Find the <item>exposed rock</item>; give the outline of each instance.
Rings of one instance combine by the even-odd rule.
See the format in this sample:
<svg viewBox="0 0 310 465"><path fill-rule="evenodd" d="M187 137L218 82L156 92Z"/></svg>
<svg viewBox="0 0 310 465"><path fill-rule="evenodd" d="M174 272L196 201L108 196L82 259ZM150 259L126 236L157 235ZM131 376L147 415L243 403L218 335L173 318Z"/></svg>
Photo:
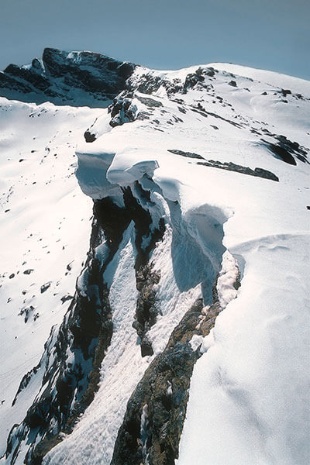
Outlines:
<svg viewBox="0 0 310 465"><path fill-rule="evenodd" d="M185 152L181 150L173 149L168 149L169 152L174 154L182 156L188 158L199 159L204 160L204 156L203 158L201 155L191 152Z"/></svg>
<svg viewBox="0 0 310 465"><path fill-rule="evenodd" d="M113 127L124 124L125 123L134 121L137 117L138 113L138 109L133 101L133 97L131 93L124 92L117 97L113 99L113 104L109 106L109 111L111 114L111 120L109 124Z"/></svg>
<svg viewBox="0 0 310 465"><path fill-rule="evenodd" d="M151 108L156 107L162 107L163 105L160 101L150 98L139 96L136 95L136 98L142 103L147 106Z"/></svg>
<svg viewBox="0 0 310 465"><path fill-rule="evenodd" d="M151 73L146 73L148 74L143 74L139 79L138 86L129 79L129 85L131 89L134 89L141 93L146 94L151 94L155 92L159 89L162 84L162 80L159 76L155 76Z"/></svg>
<svg viewBox="0 0 310 465"><path fill-rule="evenodd" d="M208 111L203 108L199 108L191 107L191 111L192 111L201 115L202 116L206 117L211 116L215 118L219 119L226 122L227 123L236 127L240 128L243 126L242 125L236 122L223 117L213 112ZM224 100L221 98L219 98L220 102L221 102Z"/></svg>
<svg viewBox="0 0 310 465"><path fill-rule="evenodd" d="M28 269L23 272L23 273L27 275L31 274L34 270L35 269Z"/></svg>
<svg viewBox="0 0 310 465"><path fill-rule="evenodd" d="M233 171L238 173L271 180L279 182L279 178L276 175L269 171L262 168L255 168L253 171L251 168L236 164L231 162L227 163L223 163L218 161L209 160L202 162L197 162L197 164L209 167L217 168L229 171Z"/></svg>
<svg viewBox="0 0 310 465"><path fill-rule="evenodd" d="M286 97L287 95L291 95L292 94L291 90L287 89L282 89L281 91L283 96Z"/></svg>
<svg viewBox="0 0 310 465"><path fill-rule="evenodd" d="M19 441L31 436L37 441L30 441L31 445L27 453L26 464L41 464L44 455L61 440L59 433L63 432L70 433L78 417L92 401L99 384L99 370L106 351L110 343L113 331L112 314L108 297L108 291L103 279L103 272L107 263L114 255L128 221L121 222L120 218L124 216L122 209L114 205L112 201L106 201L95 205L90 250L82 275L78 281L75 295L56 337L53 331L45 347L45 351L39 366L45 364L45 372L43 377L41 393L27 412L24 422L12 430L8 442L7 456L12 457ZM114 237L108 242L111 248L105 263L100 263L95 253L96 246L101 243L106 233L106 238ZM22 380L19 391L26 387L32 375L38 370L38 366ZM111 211L117 212L120 216L116 221L105 221Z"/></svg>
<svg viewBox="0 0 310 465"><path fill-rule="evenodd" d="M165 225L162 218L158 224L154 224L150 211L141 205L129 187L124 190L124 200L126 208L126 213L135 224L135 244L137 252L135 263L136 277L136 286L139 293L136 306L136 313L133 325L137 332L140 342L142 356L153 355L153 350L147 334L150 328L155 324L158 313L156 302L156 295L154 287L160 281L160 275L152 270L152 266L149 262L149 257L157 242L162 240L165 230ZM135 183L136 195L151 205L148 192L143 190L139 183Z"/></svg>
<svg viewBox="0 0 310 465"><path fill-rule="evenodd" d="M239 173L272 180L279 181L279 178L271 172L267 170L260 168L256 168L253 170L248 167L246 167L232 163L232 162L227 163L223 163L219 161L210 160L206 160L200 155L196 153L192 152L185 152L181 150L175 149L168 149L168 151L174 154L193 159L197 159L204 160L203 162L201 161L197 162L197 164L210 167L222 169L230 171L234 171Z"/></svg>
<svg viewBox="0 0 310 465"><path fill-rule="evenodd" d="M78 106L87 105L91 107L107 107L111 102L126 86L126 81L135 68L134 64L115 60L100 54L89 52L66 52L50 48L46 48L43 53L42 60L34 59L30 66L23 66L9 65L0 75L0 95L9 98L27 102L34 102L38 104L49 101L59 105L65 105Z"/></svg>
<svg viewBox="0 0 310 465"><path fill-rule="evenodd" d="M136 284L139 295L137 300L135 320L134 321L133 326L136 330L141 342L141 352L142 356L153 355L153 351L151 343L147 335L148 330L155 324L158 313L156 302L156 294L153 286L158 283L160 279L159 273L152 271L150 264L143 266L142 264L136 272Z"/></svg>
<svg viewBox="0 0 310 465"><path fill-rule="evenodd" d="M191 73L187 75L185 80L183 89L183 93L186 93L188 89L195 87L198 83L200 83L204 82L204 74L203 69L199 67L194 73Z"/></svg>
<svg viewBox="0 0 310 465"><path fill-rule="evenodd" d="M202 300L198 300L186 314L174 330L164 351L154 359L128 402L126 413L116 441L111 465L174 465L178 455L179 442L183 427L186 411L191 374L195 363L200 355L199 349L194 351L189 343L194 334L206 336L214 325L216 317L220 311L219 304L215 304L207 311L203 307Z"/></svg>
<svg viewBox="0 0 310 465"><path fill-rule="evenodd" d="M84 137L86 142L89 143L94 142L96 139L96 135L91 133L88 129L86 132L85 130Z"/></svg>
<svg viewBox="0 0 310 465"><path fill-rule="evenodd" d="M149 193L136 182L135 189L135 196L129 187L123 191L125 208L116 205L111 198L105 198L94 202L94 217L88 257L83 272L78 280L75 296L63 296L62 302L73 299L57 335L52 331L40 364L23 378L17 396L29 383L31 378L44 363L45 367L41 392L27 412L25 419L20 425L13 428L8 441L7 455L12 460L20 441L27 441L27 437L32 437L26 460L27 465L41 464L45 454L61 440L61 433L70 434L79 417L91 403L98 388L101 364L111 340L113 332L112 310L109 303L109 291L104 281L103 273L117 251L125 231L131 221L135 223L135 245L137 252L135 267L139 296L137 302L137 324L141 326L141 356L152 355L153 351L147 332L156 320L157 312L155 302L154 286L159 280L159 275L151 270L149 262L149 254L165 231L164 222L154 223L146 205L152 206ZM96 256L96 248L105 241L109 251L103 260ZM42 288L44 293L51 283L47 283ZM32 308L24 312L27 318ZM143 199L144 207L140 204Z"/></svg>
<svg viewBox="0 0 310 465"><path fill-rule="evenodd" d="M270 151L275 157L287 163L292 165L296 165L295 156L299 160L305 163L309 163L307 156L308 152L304 147L300 146L297 142L293 142L286 138L286 136L280 135L274 135L275 139L279 142L274 143L261 139L264 144Z"/></svg>
<svg viewBox="0 0 310 465"><path fill-rule="evenodd" d="M40 292L42 293L46 292L47 289L51 286L51 282L48 282L44 284L40 287Z"/></svg>

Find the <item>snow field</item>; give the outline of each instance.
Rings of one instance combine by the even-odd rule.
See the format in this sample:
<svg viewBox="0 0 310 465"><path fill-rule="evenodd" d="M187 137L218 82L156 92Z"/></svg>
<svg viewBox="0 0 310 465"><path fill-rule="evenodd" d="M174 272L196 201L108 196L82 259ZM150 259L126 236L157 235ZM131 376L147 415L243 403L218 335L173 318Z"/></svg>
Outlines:
<svg viewBox="0 0 310 465"><path fill-rule="evenodd" d="M39 389L40 373L30 384L26 394L19 397L14 407L11 406L23 376L39 363L45 343L53 325L60 323L67 309L69 301L62 302L60 298L74 295L76 277L80 272L88 250L91 209L91 201L81 193L74 176L76 143L83 138L83 130L95 112L88 109L75 110L68 107L58 108L51 104L39 106L14 102L1 98L0 117L1 134L0 139L1 153L0 168L1 172L0 223L0 256L1 356L0 380L1 384L0 429L0 455L4 452L9 431L14 423L21 422Z"/></svg>

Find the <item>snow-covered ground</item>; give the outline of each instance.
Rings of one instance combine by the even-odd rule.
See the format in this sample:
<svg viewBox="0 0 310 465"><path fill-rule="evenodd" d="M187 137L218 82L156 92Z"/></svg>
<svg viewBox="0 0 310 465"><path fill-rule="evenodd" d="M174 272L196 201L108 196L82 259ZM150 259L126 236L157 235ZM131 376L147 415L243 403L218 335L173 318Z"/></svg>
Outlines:
<svg viewBox="0 0 310 465"><path fill-rule="evenodd" d="M79 110L47 104L39 106L0 99L0 145L1 149L0 166L1 175L0 224L0 257L1 359L0 370L1 392L0 421L1 455L5 449L8 433L13 424L22 421L38 389L38 385L33 386L32 398L27 391L27 397L19 398L13 409L11 406L23 376L39 363L45 343L53 326L60 323L74 294L76 278L79 274L89 246L90 218L92 214L91 201L81 193L74 175L76 163L75 149L79 141L83 140L83 132L94 116L95 110L83 109ZM69 298L62 302L62 297Z"/></svg>
<svg viewBox="0 0 310 465"><path fill-rule="evenodd" d="M309 164L295 157L296 165L286 163L270 151L268 143L276 143L282 134L309 153L310 139L310 83L278 74L221 64L219 73L204 78L205 88L193 87L168 99L163 85L152 94L153 105L145 103L150 96L137 92L135 101L140 119L108 130L108 110L59 108L51 105L33 106L2 100L1 115L1 174L2 209L1 220L1 396L5 401L0 408L4 451L7 429L21 421L33 398L20 399L15 409L10 407L22 375L37 364L52 325L59 324L67 308L60 298L74 290L74 284L88 249L91 203L81 191L91 197L116 196L120 186L127 186L138 180L145 189L151 189L151 200L168 224L163 240L153 252L153 266L161 275L156 294L161 313L149 334L156 354L142 359L131 323L136 301L132 224L124 234L122 247L104 274L110 288L110 300L115 328L111 344L102 365L100 386L94 400L73 431L45 457L44 464L110 465L114 444L130 395L154 356L163 350L172 330L197 297L203 296L206 304L211 304L211 294L205 283L220 271L217 289L223 309L210 335L200 341L203 354L195 366L190 387L188 409L180 446L178 465L307 465L310 459L309 378L310 353L309 340L309 293L308 280L310 268L309 201ZM279 181L202 165L210 160L270 171ZM83 133L99 115L95 131L101 136L91 144L83 143ZM157 74L181 85L191 69ZM238 266L242 286L237 291L231 286ZM77 174L80 190L74 177L75 150L79 161ZM149 70L137 69L136 82ZM25 307L34 307L25 324ZM44 293L41 286L47 283L51 284ZM32 391L34 398L38 385Z"/></svg>

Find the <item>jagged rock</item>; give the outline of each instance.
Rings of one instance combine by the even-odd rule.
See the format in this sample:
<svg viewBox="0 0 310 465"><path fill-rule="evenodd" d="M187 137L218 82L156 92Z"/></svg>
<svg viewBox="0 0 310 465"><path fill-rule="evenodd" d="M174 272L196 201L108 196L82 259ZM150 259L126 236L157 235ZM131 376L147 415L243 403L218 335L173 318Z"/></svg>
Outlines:
<svg viewBox="0 0 310 465"><path fill-rule="evenodd" d="M140 267L136 272L136 285L139 295L137 300L135 320L134 320L133 325L141 341L141 352L142 356L153 355L152 345L147 335L148 330L155 324L158 313L158 310L156 304L156 294L153 286L159 283L160 277L159 273L152 271L150 264Z"/></svg>
<svg viewBox="0 0 310 465"><path fill-rule="evenodd" d="M256 168L253 170L248 167L246 167L232 163L232 162L227 163L223 163L218 161L209 160L205 160L201 155L195 153L189 152L185 152L181 150L174 149L168 150L168 151L174 154L194 159L201 159L205 161L201 162L197 162L197 164L210 167L222 169L230 171L234 171L239 173L267 179L277 181L279 181L279 178L271 172L267 170L260 168Z"/></svg>
<svg viewBox="0 0 310 465"><path fill-rule="evenodd" d="M91 107L107 107L111 102L126 86L126 81L136 67L133 63L121 62L97 53L87 52L67 52L51 48L47 48L43 51L42 60L34 59L30 66L18 66L11 64L0 74L0 95L9 98L27 102L34 102L38 104L49 101L59 105L65 105L78 106L87 105Z"/></svg>
<svg viewBox="0 0 310 465"><path fill-rule="evenodd" d="M273 153L275 157L287 163L292 165L296 165L295 157L301 161L305 163L309 163L307 156L307 151L301 146L297 142L293 142L289 140L283 135L278 135L274 137L276 138L278 142L274 143L261 139L265 146L269 149L271 153Z"/></svg>
<svg viewBox="0 0 310 465"><path fill-rule="evenodd" d="M200 83L204 82L204 74L203 69L199 67L195 72L196 73L191 73L187 75L185 81L183 89L183 93L186 93L188 89L195 87L198 83Z"/></svg>
<svg viewBox="0 0 310 465"><path fill-rule="evenodd" d="M28 411L25 420L18 428L18 433L21 438L33 435L39 439L28 449L26 464L41 464L44 455L61 440L59 433L63 431L70 433L78 417L92 401L99 384L99 370L106 351L110 343L113 331L113 326L107 290L102 275L105 265L99 263L94 254L95 247L102 241L104 222L98 220L96 213L100 211L100 215L105 216L102 211L105 206L111 210L111 201L101 205L101 209L94 209L95 217L93 223L91 242L91 248L83 272L84 276L83 281L85 286L81 290L77 284L77 290L63 323L60 327L56 341L52 333L45 347L45 353L48 361L53 352L51 365L47 362L42 384L44 388L40 395ZM115 251L115 239L121 240L122 231L118 236L114 230L111 222L107 237L110 233L114 238L111 246L113 250L106 260L111 260ZM34 371L24 378L20 386L19 393L29 382ZM13 443L17 439L15 429L10 436L9 443ZM68 364L67 357L70 352L74 355ZM114 227L118 230L119 224L114 223ZM51 431L50 424L55 424Z"/></svg>
<svg viewBox="0 0 310 465"><path fill-rule="evenodd" d="M163 105L160 101L145 97L140 96L136 96L137 99L142 103L147 106L151 108L158 107L162 107Z"/></svg>
<svg viewBox="0 0 310 465"><path fill-rule="evenodd" d="M45 454L61 440L60 432L71 433L77 419L92 402L99 385L101 364L111 340L113 332L112 312L109 302L109 291L103 279L103 273L117 251L125 230L132 220L135 225L135 241L137 252L136 266L137 286L139 293L137 304L137 313L141 322L141 355L153 355L152 345L147 333L148 329L154 324L157 314L155 300L154 286L159 280L159 274L152 271L149 262L149 253L163 234L165 229L162 223L154 225L149 211L139 203L137 196L151 204L148 192L144 191L137 182L135 188L137 198L129 187L123 191L125 208L116 205L111 198L105 198L94 202L94 216L88 257L73 298L56 339L53 333L45 347L45 353L48 361L53 348L53 354L51 363L45 361L46 367L42 382L43 390L28 411L25 420L10 436L9 444L13 444L18 434L23 440L30 435L37 438L28 450L26 461L27 465L40 464ZM103 261L96 256L96 249L104 240L107 244L109 252ZM18 394L28 384L35 370L22 380ZM46 283L42 288L43 293L51 283ZM71 352L72 356L68 363L68 356Z"/></svg>
<svg viewBox="0 0 310 465"><path fill-rule="evenodd" d="M188 398L188 390L193 367L200 355L199 350L193 350L189 342L195 334L206 336L214 325L216 317L221 310L217 302L208 311L203 312L203 304L200 298L185 315L181 321L173 331L165 350L154 359L128 402L126 413L116 441L111 465L139 465L143 464L162 465L174 465L178 455L178 447L185 417Z"/></svg>
<svg viewBox="0 0 310 465"><path fill-rule="evenodd" d="M85 140L87 143L91 143L95 141L96 139L96 135L91 133L89 130L88 130L84 132L84 136Z"/></svg>
<svg viewBox="0 0 310 465"><path fill-rule="evenodd" d="M155 76L150 73L141 76L140 78L137 86L129 80L129 84L131 89L135 88L138 92L145 94L151 94L159 89L162 84L162 80L159 76Z"/></svg>
<svg viewBox="0 0 310 465"><path fill-rule="evenodd" d="M121 125L125 123L134 121L137 118L138 110L137 106L133 103L132 94L125 94L119 96L113 100L113 104L109 106L109 111L111 114L111 120L109 124L113 127Z"/></svg>
<svg viewBox="0 0 310 465"><path fill-rule="evenodd" d="M203 158L201 155L191 152L185 152L181 150L173 149L168 149L169 152L174 154L182 156L187 158L200 159L204 160L204 156Z"/></svg>

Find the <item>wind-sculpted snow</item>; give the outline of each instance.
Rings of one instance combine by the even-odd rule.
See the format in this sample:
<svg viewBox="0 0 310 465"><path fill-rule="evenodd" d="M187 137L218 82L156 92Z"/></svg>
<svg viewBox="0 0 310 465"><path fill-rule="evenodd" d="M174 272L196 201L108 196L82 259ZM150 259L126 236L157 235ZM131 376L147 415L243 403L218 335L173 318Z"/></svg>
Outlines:
<svg viewBox="0 0 310 465"><path fill-rule="evenodd" d="M265 237L234 248L233 252L242 256L246 263L246 268L237 300L232 301L218 319L212 337L204 341L203 350L204 354L195 366L188 409L188 419L185 426L180 448L180 459L177 465L188 464L192 459L196 465L220 463L291 464L307 463L309 457L307 405L309 398L305 389L309 381L307 371L302 368L307 366L309 359L308 345L309 329L309 294L306 284L300 281L305 265L309 270L309 236L285 234L280 236ZM207 424L212 425L207 435L204 428ZM205 395L208 401L201 402ZM225 439L225 447L220 446ZM246 443L243 435L246 430Z"/></svg>
<svg viewBox="0 0 310 465"><path fill-rule="evenodd" d="M7 177L2 181L3 233L28 256L23 265L18 254L4 253L6 270L1 274L4 312L5 368L1 376L5 383L14 378L13 388L4 390L5 402L0 422L5 438L14 424L2 464L127 465L216 465L305 465L309 462L307 405L309 401L308 353L309 327L307 280L309 273L309 161L309 82L248 68L214 64L177 71L161 72L137 67L106 109L98 110L3 102L3 136L1 144L6 156L2 161ZM56 216L53 198L57 199L62 218L93 218L90 243L77 223L70 229L63 253L57 254L57 265L46 268L45 246L55 254L58 235L41 224L47 221L46 211ZM82 191L71 198L69 185L58 178L64 169L58 158L72 155L68 144L78 137L76 178ZM92 60L96 58L75 53L61 56L63 67L81 57ZM43 207L36 189L44 178L45 186ZM25 346L25 357L15 340L12 327ZM33 233L44 242L41 248L32 246ZM25 196L29 223L23 216ZM19 365L11 348L22 357ZM67 279L74 272L77 285ZM51 318L52 308L57 308L57 318ZM93 213L85 198L93 200Z"/></svg>

